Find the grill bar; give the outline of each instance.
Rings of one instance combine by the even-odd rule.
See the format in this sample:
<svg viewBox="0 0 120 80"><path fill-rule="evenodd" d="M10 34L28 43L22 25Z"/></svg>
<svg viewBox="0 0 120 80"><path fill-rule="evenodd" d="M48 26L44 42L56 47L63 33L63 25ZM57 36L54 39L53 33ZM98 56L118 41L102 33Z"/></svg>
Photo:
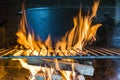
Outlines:
<svg viewBox="0 0 120 80"><path fill-rule="evenodd" d="M71 59L107 59L116 58L120 58L120 56L4 56L0 57L0 58L5 59L17 58L21 59L26 58L34 58L47 59L64 59L62 58Z"/></svg>
<svg viewBox="0 0 120 80"><path fill-rule="evenodd" d="M113 49L113 50L106 49L100 48L106 51L107 52L111 53L115 55L119 55L120 57L120 50L118 53L118 51ZM116 51L117 51L117 52L116 53Z"/></svg>
<svg viewBox="0 0 120 80"><path fill-rule="evenodd" d="M98 51L103 53L106 52L106 54L113 56L114 54L111 53L103 50L104 49L95 49Z"/></svg>
<svg viewBox="0 0 120 80"><path fill-rule="evenodd" d="M55 58L58 59L67 58L82 59L99 59L114 58L120 58L120 48L107 48L95 47L91 48L90 46L88 49L88 47L84 49L84 50L88 52L87 55L80 55L74 56L70 53L72 55L70 56L46 56L48 55L44 56L21 56L21 54L25 53L26 50L19 49L12 47L8 48L4 49L6 48L0 49L0 58L6 59L11 58L44 58L49 59L47 58L51 59ZM67 51L69 52L71 51ZM32 55L32 52L31 53Z"/></svg>

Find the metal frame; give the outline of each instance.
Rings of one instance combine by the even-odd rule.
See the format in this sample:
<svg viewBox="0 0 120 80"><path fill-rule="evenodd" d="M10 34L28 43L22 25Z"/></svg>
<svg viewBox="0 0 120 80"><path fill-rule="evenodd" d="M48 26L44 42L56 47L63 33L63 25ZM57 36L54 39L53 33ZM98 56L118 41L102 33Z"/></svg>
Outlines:
<svg viewBox="0 0 120 80"><path fill-rule="evenodd" d="M64 58L69 59L67 58L74 59L107 59L120 58L120 48L107 48L97 47L89 48L91 47L84 49L84 50L88 52L86 55L82 55L82 54L76 56L70 55L72 56L46 56L48 55L44 56L13 56L14 52L22 50L20 48L20 50L16 48L12 47L6 49L5 48L1 49L0 50L0 59L5 59L18 58L22 58L20 59L25 58L33 58L48 59L63 59Z"/></svg>
<svg viewBox="0 0 120 80"><path fill-rule="evenodd" d="M73 59L107 59L116 58L120 58L120 56L1 56L0 59L6 59L17 58L21 59L26 58L34 58L47 59L64 59L62 58L70 59L68 58Z"/></svg>

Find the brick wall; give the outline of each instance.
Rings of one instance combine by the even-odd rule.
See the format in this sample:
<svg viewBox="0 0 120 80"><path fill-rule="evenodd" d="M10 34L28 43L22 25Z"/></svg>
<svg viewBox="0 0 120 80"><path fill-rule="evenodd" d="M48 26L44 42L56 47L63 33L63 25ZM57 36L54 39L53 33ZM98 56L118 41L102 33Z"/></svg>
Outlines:
<svg viewBox="0 0 120 80"><path fill-rule="evenodd" d="M1 0L0 3L0 17L1 17L7 21L2 25L0 26L2 30L1 35L0 33L1 37L0 40L4 40L0 42L4 42L0 44L3 46L8 46L14 44L15 44L16 40L16 35L15 34L18 28L19 19L19 15L17 14L21 7L20 6L20 2L21 4L20 0L10 0L4 1L6 0ZM3 31L4 29L4 33ZM2 36L3 35L5 36Z"/></svg>

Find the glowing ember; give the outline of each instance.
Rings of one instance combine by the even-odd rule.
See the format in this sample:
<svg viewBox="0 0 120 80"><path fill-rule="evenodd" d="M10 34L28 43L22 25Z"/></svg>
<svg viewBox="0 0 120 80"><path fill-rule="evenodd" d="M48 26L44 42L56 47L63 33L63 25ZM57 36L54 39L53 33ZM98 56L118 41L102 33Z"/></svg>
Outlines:
<svg viewBox="0 0 120 80"><path fill-rule="evenodd" d="M79 15L75 17L74 16L73 23L74 21L74 26L72 30L68 32L55 44L55 48L53 49L52 43L50 35L48 37L45 42L41 41L41 40L38 36L38 38L36 41L34 34L34 32L29 29L27 25L25 10L23 5L23 11L22 18L20 22L20 27L17 33L15 34L18 36L18 40L17 41L20 45L26 49L24 54L18 53L14 54L14 56L24 55L27 56L61 56L73 56L81 54L87 54L82 51L83 47L84 47L90 42L95 41L96 32L97 30L102 24L100 24L92 25L92 20L96 15L97 9L100 1L96 0L92 8L92 14L87 14L87 15L83 17L82 15L82 11L80 9ZM21 63L23 67L30 70L31 74L30 80L35 80L35 77L38 72L41 72L45 74L41 75L45 80L52 80L52 75L53 75L55 70L59 71L59 75L60 73L62 77L62 80L76 80L76 73L74 69L74 65L72 65L72 71L68 71L62 70L59 68L59 64L57 59L54 60L56 65L55 66L56 69L44 67L38 66L29 65L27 62L22 59L18 59ZM62 59L62 61L69 61L74 62L74 60L72 59Z"/></svg>

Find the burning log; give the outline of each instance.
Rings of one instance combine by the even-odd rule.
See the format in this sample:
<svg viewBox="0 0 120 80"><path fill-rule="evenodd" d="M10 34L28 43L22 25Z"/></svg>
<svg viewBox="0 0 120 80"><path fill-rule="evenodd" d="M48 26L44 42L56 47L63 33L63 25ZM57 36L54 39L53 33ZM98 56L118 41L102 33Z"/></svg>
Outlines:
<svg viewBox="0 0 120 80"><path fill-rule="evenodd" d="M52 75L52 80L62 80L62 77L59 75ZM82 75L78 75L77 79L75 80L85 80L85 77ZM38 75L36 76L36 80L46 80L42 77L44 76Z"/></svg>
<svg viewBox="0 0 120 80"><path fill-rule="evenodd" d="M93 66L85 65L77 63L73 63L74 64L74 67L75 71L76 71L81 74L86 75L88 75L93 76L94 70ZM52 66L54 69L56 65L54 61L52 60L50 60L46 59L48 60L44 59L28 59L28 64L33 65L43 65L41 66L46 65L49 67ZM72 63L69 62L65 62L59 61L58 62L60 69L69 70L70 69L71 71L71 67L69 66L72 66Z"/></svg>
<svg viewBox="0 0 120 80"><path fill-rule="evenodd" d="M36 80L45 80L44 76L45 75L41 73L36 75ZM53 74L52 76L52 80L62 80L62 77L59 75Z"/></svg>
<svg viewBox="0 0 120 80"><path fill-rule="evenodd" d="M82 75L78 75L78 80L85 80L85 77Z"/></svg>
<svg viewBox="0 0 120 80"><path fill-rule="evenodd" d="M31 65L27 63L26 62L25 58L24 60L22 59L18 59L21 63L21 65L25 68L30 70L31 74L31 76L29 78L32 80L36 79L39 80L44 80L48 79L52 80L50 79L54 80L58 79L56 80L84 80L84 76L82 75L77 74L74 70L73 68L71 72L71 70L59 70L61 69L58 70L51 67L52 68L46 67L44 67L35 65Z"/></svg>

